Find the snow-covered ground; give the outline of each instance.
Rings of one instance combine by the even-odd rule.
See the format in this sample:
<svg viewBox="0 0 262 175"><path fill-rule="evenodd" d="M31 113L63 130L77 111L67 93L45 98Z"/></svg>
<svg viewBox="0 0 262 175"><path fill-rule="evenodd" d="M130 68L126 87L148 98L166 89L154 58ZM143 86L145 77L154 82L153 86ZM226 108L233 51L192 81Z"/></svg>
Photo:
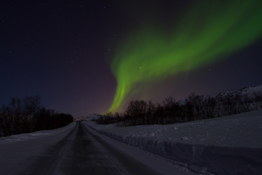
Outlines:
<svg viewBox="0 0 262 175"><path fill-rule="evenodd" d="M91 127L97 129L95 130L103 131L125 138L139 137L160 142L163 141L167 141L177 143L204 145L222 146L231 147L241 147L258 148L262 148L262 110L258 110L249 112L225 117L221 117L212 119L197 121L185 123L164 125L135 126L125 127L117 127L113 124L109 125L98 125L93 122L86 121Z"/></svg>
<svg viewBox="0 0 262 175"><path fill-rule="evenodd" d="M22 170L26 170L37 157L45 153L46 149L50 147L50 145L54 145L58 143L62 139L72 130L76 127L76 123L74 122L62 128L51 130L38 131L33 133L21 134L5 137L0 137L0 174L22 174Z"/></svg>
<svg viewBox="0 0 262 175"><path fill-rule="evenodd" d="M76 163L82 163L84 167L88 168L89 163L85 163L83 154L87 155L88 161L92 161L86 152L91 151L93 157L103 157L104 163L109 157L109 162L113 160L118 160L114 164L121 167L121 163L125 162L128 158L129 162L139 165L143 163L143 168L148 167L155 172L162 174L196 174L234 174L251 174L258 175L262 174L262 168L261 164L262 160L262 129L261 125L262 121L262 110L261 110L231 116L186 123L167 125L137 126L131 127L117 127L113 125L98 125L87 119L82 122L81 126L87 126L81 130L80 123L73 122L67 126L60 129L23 134L0 138L0 174L30 174L41 171L56 174L63 172L64 168L70 169ZM93 152L103 152L93 156L92 148L97 150ZM98 162L97 166L104 165ZM74 153L80 150L79 154Z"/></svg>
<svg viewBox="0 0 262 175"><path fill-rule="evenodd" d="M80 175L85 174L136 174L140 175L149 174L160 174L171 175L175 174L184 175L195 175L195 173L180 165L174 165L171 161L167 161L161 157L151 154L140 149L117 141L93 130L88 127L87 128L79 122L74 122L65 127L53 130L40 131L32 133L9 136L0 138L0 175L33 174L52 174L57 175L76 174Z"/></svg>
<svg viewBox="0 0 262 175"><path fill-rule="evenodd" d="M70 124L64 127L56 129L50 130L46 130L38 131L31 133L26 133L14 135L6 137L0 137L0 145L4 145L10 143L18 143L22 141L27 141L37 139L39 139L46 136L54 136L54 137L58 135L60 136L66 133L70 130L75 127L76 124L74 123L70 123ZM56 141L58 141L57 139Z"/></svg>
<svg viewBox="0 0 262 175"><path fill-rule="evenodd" d="M85 120L85 124L98 131L119 141L138 147L145 150L176 161L187 163L190 169L199 173L207 170L216 174L242 174L258 174L262 173L261 163L262 161L262 110L258 110L245 113L224 117L192 122L177 124L124 127L117 127L114 125L98 125L89 120ZM242 165L247 163L246 167ZM213 163L210 159L215 161Z"/></svg>

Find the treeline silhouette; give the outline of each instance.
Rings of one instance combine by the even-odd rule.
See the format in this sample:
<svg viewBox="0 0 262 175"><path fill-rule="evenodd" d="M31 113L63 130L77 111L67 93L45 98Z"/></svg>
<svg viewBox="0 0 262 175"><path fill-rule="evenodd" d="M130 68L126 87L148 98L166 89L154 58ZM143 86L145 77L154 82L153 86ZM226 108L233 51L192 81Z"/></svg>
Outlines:
<svg viewBox="0 0 262 175"><path fill-rule="evenodd" d="M8 106L3 105L0 109L0 136L7 136L15 134L26 133L42 130L46 130L53 129L65 126L72 122L74 118L70 114L58 113L53 110L47 109L41 105L39 96L28 96L23 99L17 98L12 98Z"/></svg>
<svg viewBox="0 0 262 175"><path fill-rule="evenodd" d="M233 96L229 94L215 97L201 95L197 95L193 93L190 95L183 101L176 102L173 97L169 97L164 100L160 103L155 104L150 101L138 100L132 100L129 104L126 109L123 113L113 113L109 111L104 115L92 120L97 122L95 123L102 124L107 124L118 123L117 126L129 126L142 125L165 124L178 123L199 120L231 115L258 109L262 107L262 93L258 92L254 92L251 96L234 94Z"/></svg>

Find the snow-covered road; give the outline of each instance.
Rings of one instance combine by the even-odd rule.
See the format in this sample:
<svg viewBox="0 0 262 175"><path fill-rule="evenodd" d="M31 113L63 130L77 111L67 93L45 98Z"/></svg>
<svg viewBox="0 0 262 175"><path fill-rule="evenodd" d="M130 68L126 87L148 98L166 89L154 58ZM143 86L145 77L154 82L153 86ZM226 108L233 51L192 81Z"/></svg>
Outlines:
<svg viewBox="0 0 262 175"><path fill-rule="evenodd" d="M176 162L183 162L186 166L189 169L200 174L207 174L209 173L221 175L237 175L241 174L250 175L262 175L262 125L262 109L245 113L222 117L205 120L182 123L163 125L147 125L124 127L117 127L116 124L104 125L100 125L89 120L97 115L92 116L83 122L85 124L97 131L114 139L127 144L144 150Z"/></svg>
<svg viewBox="0 0 262 175"><path fill-rule="evenodd" d="M170 174L189 175L194 173L180 166L173 164L162 158L139 149L119 142L106 136L102 135L87 127L80 122L75 122L65 127L55 130L47 131L43 131L27 134L22 134L8 137L0 138L0 174L46 174L99 174L161 174Z"/></svg>

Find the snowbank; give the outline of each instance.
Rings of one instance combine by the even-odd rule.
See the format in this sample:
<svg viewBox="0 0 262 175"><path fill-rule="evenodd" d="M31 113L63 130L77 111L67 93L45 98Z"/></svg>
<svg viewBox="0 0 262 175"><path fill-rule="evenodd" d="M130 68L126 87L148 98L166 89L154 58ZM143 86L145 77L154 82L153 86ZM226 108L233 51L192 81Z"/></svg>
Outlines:
<svg viewBox="0 0 262 175"><path fill-rule="evenodd" d="M38 156L42 154L44 155L46 149L50 147L50 145L54 145L69 134L77 124L74 122L64 127L52 130L47 130L24 134L14 135L6 137L0 137L0 174L21 174L22 171L26 169L30 169L32 162L38 159Z"/></svg>
<svg viewBox="0 0 262 175"><path fill-rule="evenodd" d="M225 117L179 124L165 125L140 126L128 127L117 127L114 125L98 125L86 119L85 124L101 133L127 144L139 147L142 149L172 160L185 163L192 170L199 173L211 172L217 174L262 174L261 162L262 158L262 125L262 110L259 110L246 113Z"/></svg>
<svg viewBox="0 0 262 175"><path fill-rule="evenodd" d="M58 135L69 131L77 125L75 124L77 123L73 122L68 125L63 127L51 130L46 130L38 131L30 133L26 133L14 135L9 136L5 137L0 137L0 145L1 145L12 142L16 142L28 140L34 139L38 139L45 136L52 135Z"/></svg>

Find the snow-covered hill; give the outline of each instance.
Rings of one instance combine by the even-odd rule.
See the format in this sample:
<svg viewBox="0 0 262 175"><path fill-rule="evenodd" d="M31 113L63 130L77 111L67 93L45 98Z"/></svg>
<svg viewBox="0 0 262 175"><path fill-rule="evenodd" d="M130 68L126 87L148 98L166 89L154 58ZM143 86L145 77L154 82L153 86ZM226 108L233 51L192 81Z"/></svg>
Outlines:
<svg viewBox="0 0 262 175"><path fill-rule="evenodd" d="M95 113L85 116L78 117L74 118L74 121L78 121L87 119L88 120L93 119L97 119L101 116L103 116L103 115Z"/></svg>
<svg viewBox="0 0 262 175"><path fill-rule="evenodd" d="M236 97L237 95L240 96L246 96L250 98L254 98L256 94L257 95L262 95L262 85L258 85L256 86L246 87L239 90L229 91L220 92L216 97L216 99L220 99L226 96L230 96L232 98Z"/></svg>
<svg viewBox="0 0 262 175"><path fill-rule="evenodd" d="M95 113L94 114L90 114L88 117L90 118L88 119L95 120L99 118L99 117L103 116L103 115Z"/></svg>
<svg viewBox="0 0 262 175"><path fill-rule="evenodd" d="M229 97L233 99L237 97L235 96L238 96L242 98L246 97L251 98L256 98L254 97L258 96L262 97L262 85L258 85L256 86L246 87L239 90L233 90L225 91L221 92L215 96L214 97L218 103L219 102L220 102L227 97ZM188 99L187 97L186 99L184 99L177 102L181 105L184 105ZM205 95L200 95L199 99L200 98L204 99L208 97Z"/></svg>

